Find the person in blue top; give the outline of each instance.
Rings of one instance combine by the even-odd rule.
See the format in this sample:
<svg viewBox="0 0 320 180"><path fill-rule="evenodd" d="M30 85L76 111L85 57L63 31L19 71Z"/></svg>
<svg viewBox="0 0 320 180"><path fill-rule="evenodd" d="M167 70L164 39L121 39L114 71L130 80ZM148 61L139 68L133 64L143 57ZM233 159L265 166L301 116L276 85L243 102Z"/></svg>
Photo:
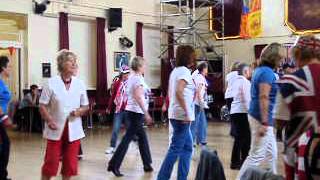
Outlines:
<svg viewBox="0 0 320 180"><path fill-rule="evenodd" d="M11 69L9 64L10 62L7 56L0 56L0 179L3 180L9 180L8 176L7 167L9 160L10 145L10 141L5 128L9 126L11 124L7 114L8 106L9 102L11 98L11 94L8 87L5 83L3 79L9 77L10 73L10 69Z"/></svg>
<svg viewBox="0 0 320 180"><path fill-rule="evenodd" d="M257 69L255 69L252 79L251 86L251 100L249 108L249 118L248 116L251 132L251 147L249 153L249 155L244 162L241 168L237 179L241 179L241 177L248 168L253 167L265 168L276 174L277 152L276 139L273 130L274 121L273 120L273 111L275 104L277 89L276 82L277 78L274 72L274 69L278 68L284 56L284 49L279 43L272 43L263 49L260 59L261 63Z"/></svg>

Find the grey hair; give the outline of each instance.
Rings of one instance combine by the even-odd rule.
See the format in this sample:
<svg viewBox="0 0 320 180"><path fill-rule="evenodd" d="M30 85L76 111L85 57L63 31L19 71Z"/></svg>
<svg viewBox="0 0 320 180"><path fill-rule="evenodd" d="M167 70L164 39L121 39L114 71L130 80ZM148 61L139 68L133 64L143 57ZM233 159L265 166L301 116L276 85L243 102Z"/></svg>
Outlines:
<svg viewBox="0 0 320 180"><path fill-rule="evenodd" d="M233 63L230 68L231 71L238 71L238 70L240 63L241 62L237 61Z"/></svg>
<svg viewBox="0 0 320 180"><path fill-rule="evenodd" d="M245 70L249 69L251 67L249 65L245 63L241 63L238 67L238 74L240 75L244 75Z"/></svg>
<svg viewBox="0 0 320 180"><path fill-rule="evenodd" d="M139 67L143 67L142 66L144 63L144 58L139 56L136 56L132 58L131 63L131 69L134 71L138 71Z"/></svg>
<svg viewBox="0 0 320 180"><path fill-rule="evenodd" d="M63 71L65 62L69 61L73 59L73 60L77 60L77 56L72 52L66 49L64 49L58 52L57 60L57 64L58 72L61 73Z"/></svg>

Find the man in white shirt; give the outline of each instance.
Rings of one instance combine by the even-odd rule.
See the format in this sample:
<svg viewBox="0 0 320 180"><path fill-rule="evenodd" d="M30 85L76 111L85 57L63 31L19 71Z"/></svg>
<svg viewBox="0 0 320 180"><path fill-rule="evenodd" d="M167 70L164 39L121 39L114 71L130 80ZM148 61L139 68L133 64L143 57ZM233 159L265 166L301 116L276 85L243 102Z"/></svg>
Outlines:
<svg viewBox="0 0 320 180"><path fill-rule="evenodd" d="M231 105L230 116L232 123L233 123L235 132L233 149L232 152L231 162L230 169L240 169L241 165L248 155L250 148L250 129L248 121L248 111L251 98L250 92L251 84L249 80L248 80L251 76L251 72L250 67L246 64L239 64L239 74L236 78L234 82L233 87L234 97Z"/></svg>

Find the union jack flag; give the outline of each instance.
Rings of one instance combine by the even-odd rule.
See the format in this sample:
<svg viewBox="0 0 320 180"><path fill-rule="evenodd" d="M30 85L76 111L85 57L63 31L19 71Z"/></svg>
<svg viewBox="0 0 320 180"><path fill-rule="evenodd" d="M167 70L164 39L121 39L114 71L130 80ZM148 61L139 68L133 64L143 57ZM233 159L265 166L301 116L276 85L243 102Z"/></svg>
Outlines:
<svg viewBox="0 0 320 180"><path fill-rule="evenodd" d="M311 64L304 67L291 75L285 75L278 81L280 89L280 92L289 112L288 117L289 121L286 129L285 138L285 147L288 149L285 157L287 176L287 180L292 179L297 179L302 180L311 178L316 179L320 178L320 140L319 136L320 130L320 78L319 74L320 70L320 64ZM295 175L288 176L288 171L295 174ZM293 149L295 154L287 153ZM285 112L277 112L279 113L286 114ZM291 166L294 170L290 169Z"/></svg>

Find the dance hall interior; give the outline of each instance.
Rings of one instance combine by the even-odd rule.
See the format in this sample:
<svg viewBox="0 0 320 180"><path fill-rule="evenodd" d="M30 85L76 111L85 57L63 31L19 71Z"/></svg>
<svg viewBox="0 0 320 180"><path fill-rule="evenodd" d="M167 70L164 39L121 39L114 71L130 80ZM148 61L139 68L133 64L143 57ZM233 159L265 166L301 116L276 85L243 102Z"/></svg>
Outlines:
<svg viewBox="0 0 320 180"><path fill-rule="evenodd" d="M320 2L316 0L101 0L0 0L0 180L183 180L320 180L320 11Z"/></svg>

